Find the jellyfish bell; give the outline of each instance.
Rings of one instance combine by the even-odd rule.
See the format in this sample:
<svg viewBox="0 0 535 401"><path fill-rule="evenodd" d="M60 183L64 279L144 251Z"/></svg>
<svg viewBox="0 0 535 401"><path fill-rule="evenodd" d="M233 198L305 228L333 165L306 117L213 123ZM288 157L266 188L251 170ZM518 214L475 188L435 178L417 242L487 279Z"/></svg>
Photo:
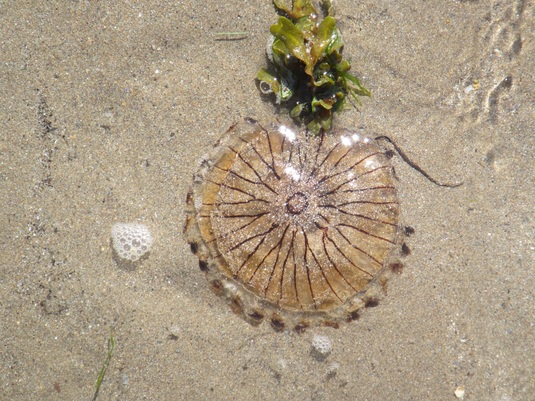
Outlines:
<svg viewBox="0 0 535 401"><path fill-rule="evenodd" d="M389 266L399 266L397 259L402 247L403 235L395 178L389 158L378 144L359 133L346 130L314 137L285 126L266 129L251 120L232 126L209 156L200 164L187 200L186 236L199 259L202 269L215 292L227 300L233 310L251 323L256 324L267 318L276 330L291 328L298 329L323 324L337 327L340 322L355 319L360 309L369 305L376 305L391 270Z"/></svg>

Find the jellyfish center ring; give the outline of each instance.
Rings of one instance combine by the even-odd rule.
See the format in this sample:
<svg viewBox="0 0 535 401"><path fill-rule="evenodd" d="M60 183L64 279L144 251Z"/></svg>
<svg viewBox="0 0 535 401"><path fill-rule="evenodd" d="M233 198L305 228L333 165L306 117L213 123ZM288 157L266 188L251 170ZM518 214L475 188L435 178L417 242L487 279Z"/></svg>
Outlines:
<svg viewBox="0 0 535 401"><path fill-rule="evenodd" d="M295 215L301 214L308 207L308 203L307 196L301 192L297 192L291 196L286 203L286 208L289 213Z"/></svg>

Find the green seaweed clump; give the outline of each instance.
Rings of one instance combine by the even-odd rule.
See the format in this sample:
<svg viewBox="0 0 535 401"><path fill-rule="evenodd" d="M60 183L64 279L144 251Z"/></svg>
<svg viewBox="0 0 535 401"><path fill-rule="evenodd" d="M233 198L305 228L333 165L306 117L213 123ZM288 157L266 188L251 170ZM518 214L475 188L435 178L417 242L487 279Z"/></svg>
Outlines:
<svg viewBox="0 0 535 401"><path fill-rule="evenodd" d="M291 117L307 126L308 130L315 134L329 131L332 126L333 113L341 109L349 93L360 106L359 96L370 96L370 92L362 86L359 79L349 73L350 63L342 57L343 42L335 19L332 15L332 1L324 0L322 6L325 16L324 20L318 21L318 14L310 0L294 0L291 9L280 0L272 0L280 15L278 22L269 28L273 38L268 47L268 56L274 67L273 72L261 68L257 74L260 90L264 93L275 93L277 104L288 102Z"/></svg>

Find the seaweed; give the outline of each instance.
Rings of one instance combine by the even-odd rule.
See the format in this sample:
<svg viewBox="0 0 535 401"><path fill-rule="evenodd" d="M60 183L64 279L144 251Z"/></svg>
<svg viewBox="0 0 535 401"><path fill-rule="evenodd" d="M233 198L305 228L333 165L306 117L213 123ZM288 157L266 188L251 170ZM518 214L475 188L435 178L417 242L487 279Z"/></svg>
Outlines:
<svg viewBox="0 0 535 401"><path fill-rule="evenodd" d="M310 0L293 0L291 9L280 0L273 0L274 5L280 14L277 23L270 27L271 37L267 52L272 69L259 69L257 76L261 92L265 94L274 94L276 104L287 103L292 118L298 122L306 125L309 131L316 135L331 130L334 113L342 109L349 94L357 106L361 104L359 97L372 95L363 85L357 77L349 73L351 65L342 55L343 41L333 14L332 2L328 0L321 2L325 17L319 22L318 13Z"/></svg>
<svg viewBox="0 0 535 401"><path fill-rule="evenodd" d="M92 400L93 401L97 399L98 395L103 379L112 357L115 346L115 340L113 334L114 330L112 328L110 331L110 336L108 342L108 353L106 359L103 364L95 383L95 391Z"/></svg>

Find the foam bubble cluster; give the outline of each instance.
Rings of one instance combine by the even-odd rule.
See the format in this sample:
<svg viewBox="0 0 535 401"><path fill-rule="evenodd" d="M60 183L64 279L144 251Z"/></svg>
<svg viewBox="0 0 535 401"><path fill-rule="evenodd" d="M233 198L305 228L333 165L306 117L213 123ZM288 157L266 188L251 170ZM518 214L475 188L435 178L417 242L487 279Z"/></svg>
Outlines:
<svg viewBox="0 0 535 401"><path fill-rule="evenodd" d="M119 257L133 262L138 260L150 250L153 239L149 230L145 225L133 223L118 223L113 225L112 230L112 244Z"/></svg>
<svg viewBox="0 0 535 401"><path fill-rule="evenodd" d="M316 334L315 334L312 341L312 346L314 350L318 353L323 356L327 356L331 351L332 349L332 345L331 341L329 337Z"/></svg>

